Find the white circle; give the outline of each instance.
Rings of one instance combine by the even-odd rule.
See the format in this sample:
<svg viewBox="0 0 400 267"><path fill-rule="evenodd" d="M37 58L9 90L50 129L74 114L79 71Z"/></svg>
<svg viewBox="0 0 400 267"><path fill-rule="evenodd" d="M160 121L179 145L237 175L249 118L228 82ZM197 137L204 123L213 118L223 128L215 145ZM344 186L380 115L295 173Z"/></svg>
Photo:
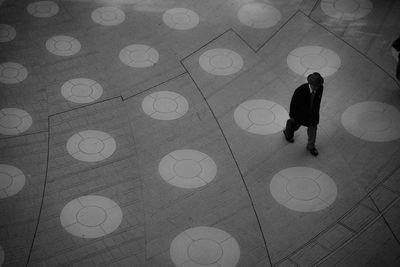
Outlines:
<svg viewBox="0 0 400 267"><path fill-rule="evenodd" d="M60 220L62 225L66 231L75 236L85 238L95 238L104 236L116 230L120 224L123 216L121 208L112 200L101 196L93 195L87 195L75 199L69 202L62 210L60 216Z"/></svg>
<svg viewBox="0 0 400 267"><path fill-rule="evenodd" d="M208 50L202 54L199 58L199 64L205 71L215 75L219 75L224 76L233 74L239 71L243 66L243 59L239 54L234 51L228 49L218 48Z"/></svg>
<svg viewBox="0 0 400 267"><path fill-rule="evenodd" d="M270 192L276 201L289 209L302 212L314 212L325 208L332 204L335 200L337 195L337 188L335 183L327 174L315 169L307 167L292 167L282 170L274 175L270 183Z"/></svg>
<svg viewBox="0 0 400 267"><path fill-rule="evenodd" d="M348 20L356 20L366 16L372 11L373 5L370 0L322 0L321 4L321 8L325 14L329 16L337 19Z"/></svg>
<svg viewBox="0 0 400 267"><path fill-rule="evenodd" d="M158 91L160 92L155 92L145 97L142 103L142 108L145 113L151 117L155 119L162 120L171 120L176 119L181 117L188 111L189 105L186 99L181 95L174 92L168 91Z"/></svg>
<svg viewBox="0 0 400 267"><path fill-rule="evenodd" d="M5 164L0 164L0 199L2 198L6 198L16 194L17 193L22 189L25 184L25 176L21 170L13 166Z"/></svg>
<svg viewBox="0 0 400 267"><path fill-rule="evenodd" d="M142 68L149 67L157 63L159 59L159 55L157 51L153 48L149 46L140 44L136 44L127 46L120 51L119 56L120 60L125 64L131 67L138 68Z"/></svg>
<svg viewBox="0 0 400 267"><path fill-rule="evenodd" d="M0 24L0 43L7 42L11 41L12 40L16 37L16 32L15 28L9 25L5 24Z"/></svg>
<svg viewBox="0 0 400 267"><path fill-rule="evenodd" d="M32 117L26 111L16 108L5 108L0 111L0 134L7 135L17 135L29 129L32 124Z"/></svg>
<svg viewBox="0 0 400 267"><path fill-rule="evenodd" d="M378 142L384 142L396 140L400 137L400 113L398 109L393 106L384 103L373 101L368 101L355 104L347 108L342 114L341 119L342 124L347 131L353 135L364 140Z"/></svg>
<svg viewBox="0 0 400 267"><path fill-rule="evenodd" d="M205 185L211 182L215 178L217 171L217 167L214 161L207 155L199 151L183 149L185 150L177 150L170 153L163 157L158 166L159 172L162 178L167 182L172 185L183 188L197 188Z"/></svg>
<svg viewBox="0 0 400 267"><path fill-rule="evenodd" d="M262 99L257 99L255 100L249 100L244 102L237 107L234 112L234 119L238 126L243 129L254 134L265 135L271 134L282 131L286 124L287 119L289 118L288 113L282 106L274 102Z"/></svg>
<svg viewBox="0 0 400 267"><path fill-rule="evenodd" d="M107 26L112 26L120 24L125 20L125 14L121 9L114 7L108 6L110 7L103 7L95 9L92 13L91 16L94 22Z"/></svg>
<svg viewBox="0 0 400 267"><path fill-rule="evenodd" d="M170 248L170 257L176 266L208 266L231 267L236 266L240 258L240 247L234 237L224 231L217 228L200 226L188 229L175 237L171 243Z"/></svg>
<svg viewBox="0 0 400 267"><path fill-rule="evenodd" d="M329 49L318 46L302 46L304 47L299 47L290 52L290 53L287 57L287 63L290 69L297 73L306 77L310 74L314 72L319 72L324 78L333 74L338 70L341 65L341 61L339 56L333 51Z"/></svg>
<svg viewBox="0 0 400 267"><path fill-rule="evenodd" d="M92 130L85 130L71 136L68 141L66 147L69 154L76 159L87 162L95 162L103 160L111 156L114 152L116 148L116 143L114 139L108 134L100 131Z"/></svg>
<svg viewBox="0 0 400 267"><path fill-rule="evenodd" d="M186 30L191 29L197 26L199 22L199 17L194 11L184 8L174 8L168 10L164 12L163 16L163 20L166 25L171 28L179 30Z"/></svg>
<svg viewBox="0 0 400 267"><path fill-rule="evenodd" d="M5 257L4 252L4 250L2 246L0 244L0 265L1 267L4 262Z"/></svg>
<svg viewBox="0 0 400 267"><path fill-rule="evenodd" d="M46 17L50 17L55 15L58 13L59 9L58 5L54 2L50 1L40 1L31 3L27 6L27 10L32 16L44 18Z"/></svg>
<svg viewBox="0 0 400 267"><path fill-rule="evenodd" d="M0 82L7 84L13 84L18 83L22 81L27 78L28 74L28 72L26 68L20 64L13 62L5 62L0 64Z"/></svg>
<svg viewBox="0 0 400 267"><path fill-rule="evenodd" d="M241 7L238 12L237 15L240 22L247 26L255 28L267 28L271 27L275 25L280 21L282 17L280 11L273 6L269 4L261 3L249 3L251 4L246 4Z"/></svg>
<svg viewBox="0 0 400 267"><path fill-rule="evenodd" d="M75 78L77 79L72 79L63 84L61 88L61 92L64 97L68 100L75 103L89 103L94 101L101 97L103 90L102 86L100 84L93 80L85 78Z"/></svg>
<svg viewBox="0 0 400 267"><path fill-rule="evenodd" d="M46 47L48 51L56 55L61 56L70 56L75 54L79 52L81 48L81 46L80 42L76 39L72 37L63 35L57 35L59 36L54 36L47 40L46 43Z"/></svg>

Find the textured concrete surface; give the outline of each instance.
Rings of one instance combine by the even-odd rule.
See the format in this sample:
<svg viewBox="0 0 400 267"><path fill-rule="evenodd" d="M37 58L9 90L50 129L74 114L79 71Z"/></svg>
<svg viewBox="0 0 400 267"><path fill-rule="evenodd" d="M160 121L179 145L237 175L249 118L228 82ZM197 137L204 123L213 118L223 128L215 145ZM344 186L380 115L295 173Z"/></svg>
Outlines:
<svg viewBox="0 0 400 267"><path fill-rule="evenodd" d="M400 87L394 76L396 63L390 46L400 33L400 2L371 0L373 7L363 18L335 18L326 14L317 0L278 1L222 0L185 1L141 0L54 1L60 9L47 17L34 17L26 10L31 1L0 0L0 23L12 26L16 32L15 38L0 43L0 63L13 62L23 65L29 71L25 79L14 83L0 83L0 109L15 108L25 110L32 118L32 126L18 135L0 135L0 164L12 165L22 171L26 179L23 188L14 195L0 199L0 266L135 266L174 267L180 256L170 256L171 243L175 240L171 252L186 244L189 257L201 266L400 266L400 141L398 137L376 142L374 138L360 138L347 131L342 124L342 115L350 106L369 101L385 103L395 110L400 111ZM287 143L280 131L267 131L261 135L242 129L235 120L234 111L245 101L261 99L278 104L288 111L291 97L296 87L305 82L305 77L294 72L286 63L291 50L304 46L318 46L334 51L340 57L341 66L326 78L317 138L319 157L314 157L306 151L307 135L305 127L296 132L294 144ZM294 167L308 167L326 174L336 186L337 194L330 204L299 211L290 209L276 200L270 190L273 177L283 170ZM69 233L60 221L62 209L73 200L94 194L111 200L122 210L122 222L116 227L97 238L84 238ZM164 180L159 170L160 161L168 154L178 150L194 150L205 154L215 162L211 180L194 188L184 188ZM106 133L115 140L115 152L97 161L81 161L68 154L67 143L70 137L82 131L98 131ZM143 101L159 91L169 91L184 97L188 110L167 120L153 118L143 110ZM202 68L198 58L207 51L220 48L235 51L243 61L242 67L227 75L218 75ZM74 102L64 98L61 88L68 81L81 78L93 80L103 88L102 94L89 102ZM126 65L119 57L122 48L136 44L149 46L158 52L158 61L137 68ZM60 34L77 38L81 46L77 53L63 56L50 53L45 46L49 39ZM198 24L184 24L185 18L177 18L180 29L164 24L163 13L174 8L186 8L199 16ZM217 237L220 229L235 239L241 251L229 257L217 249L226 239ZM100 23L93 11L106 6L116 7L122 11L114 22ZM263 22L269 27L252 27L248 21L264 18L267 6L273 6L281 15L279 20ZM182 233L197 226L201 229L215 228L215 239L200 231L193 236L191 245L185 238L175 239ZM286 190L306 199L314 194L299 181ZM249 7L248 19L237 17L241 6L254 3L264 3L262 13ZM197 165L192 162L171 171L181 171L186 180L197 174ZM364 117L356 129L366 124L375 129L382 127L382 122ZM89 153L100 149L98 141L90 139L82 148ZM90 216L81 214L88 226L100 220L100 213L92 212ZM212 58L221 69L230 64L230 56ZM170 100L157 102L161 107L147 107L167 112L173 104ZM146 62L146 52L129 55L139 62ZM399 128L400 120L390 120L383 127ZM0 120L6 127L17 123L16 118ZM8 186L8 176L0 172L1 186ZM89 88L80 88L75 94L85 95ZM308 174L297 171L300 179L309 179ZM339 7L350 10L353 6L348 3ZM237 248L229 236L229 246ZM0 75L14 75L11 71ZM93 210L100 204L92 203Z"/></svg>

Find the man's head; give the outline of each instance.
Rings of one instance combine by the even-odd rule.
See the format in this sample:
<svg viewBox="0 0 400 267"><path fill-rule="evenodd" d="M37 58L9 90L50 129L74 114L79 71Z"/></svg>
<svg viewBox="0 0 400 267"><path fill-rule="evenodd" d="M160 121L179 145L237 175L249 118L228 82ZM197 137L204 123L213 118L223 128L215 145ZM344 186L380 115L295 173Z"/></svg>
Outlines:
<svg viewBox="0 0 400 267"><path fill-rule="evenodd" d="M317 72L315 72L307 76L307 81L313 91L315 91L323 85L324 80L322 76Z"/></svg>

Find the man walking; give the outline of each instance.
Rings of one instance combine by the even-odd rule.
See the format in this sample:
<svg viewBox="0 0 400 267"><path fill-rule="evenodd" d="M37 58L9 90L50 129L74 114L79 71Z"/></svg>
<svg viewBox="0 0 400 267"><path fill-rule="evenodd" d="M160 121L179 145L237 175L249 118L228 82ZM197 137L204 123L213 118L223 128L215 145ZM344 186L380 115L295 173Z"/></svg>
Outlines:
<svg viewBox="0 0 400 267"><path fill-rule="evenodd" d="M319 122L319 112L323 89L323 78L319 73L315 72L307 76L307 82L296 89L292 97L290 105L289 119L287 120L286 127L283 132L287 141L293 143L294 132L299 129L300 126L307 126L308 141L307 148L310 153L315 156L319 155L315 145L317 130L317 126Z"/></svg>

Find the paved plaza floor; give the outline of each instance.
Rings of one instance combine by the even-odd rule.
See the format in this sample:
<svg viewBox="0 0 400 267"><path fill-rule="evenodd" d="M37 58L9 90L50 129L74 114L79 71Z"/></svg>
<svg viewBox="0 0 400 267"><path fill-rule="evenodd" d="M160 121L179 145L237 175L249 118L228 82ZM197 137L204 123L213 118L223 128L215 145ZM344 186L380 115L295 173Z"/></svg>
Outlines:
<svg viewBox="0 0 400 267"><path fill-rule="evenodd" d="M390 46L400 35L400 0L354 0L59 0L45 1L25 0L0 0L0 266L27 266L240 267L293 266L400 266L400 84L394 76L399 53ZM304 126L295 133L294 143L286 142L282 131L285 127L292 93L312 72L319 72L325 79L316 144L320 154L316 157L307 152L307 130Z"/></svg>

